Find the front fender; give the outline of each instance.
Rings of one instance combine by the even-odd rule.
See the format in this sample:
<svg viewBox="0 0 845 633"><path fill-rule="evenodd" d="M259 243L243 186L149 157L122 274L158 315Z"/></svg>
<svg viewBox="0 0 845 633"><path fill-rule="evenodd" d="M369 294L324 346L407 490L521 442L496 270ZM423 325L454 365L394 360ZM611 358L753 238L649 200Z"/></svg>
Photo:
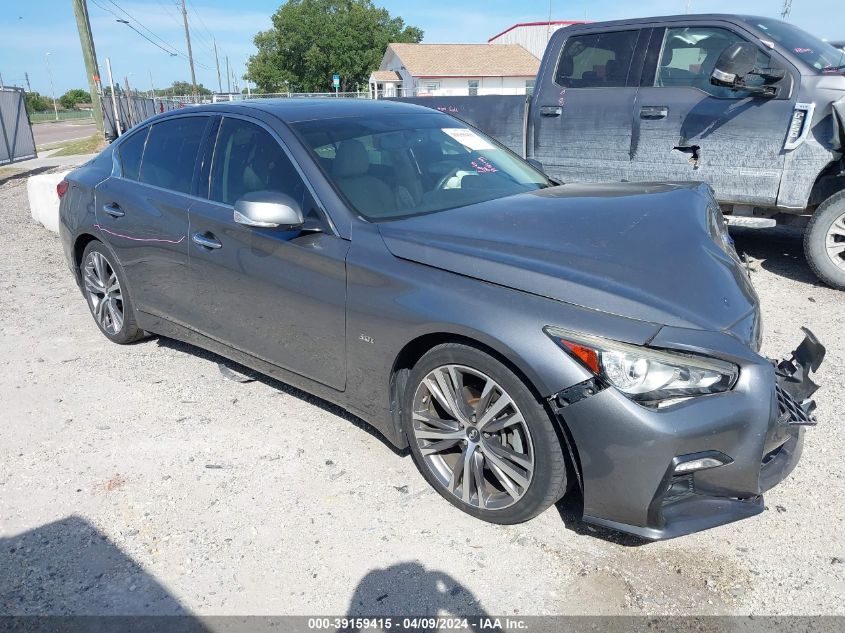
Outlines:
<svg viewBox="0 0 845 633"><path fill-rule="evenodd" d="M554 325L591 332L642 345L658 332L659 325L626 319L526 293L395 257L386 248L375 226L361 224L354 227L347 265L347 353L348 363L347 390L350 403L387 436L401 444L391 421L390 386L396 360L407 345L420 338L434 334L470 339L493 350L509 361L523 374L540 397L544 398L589 378L589 373L562 351L542 330L545 325Z"/></svg>

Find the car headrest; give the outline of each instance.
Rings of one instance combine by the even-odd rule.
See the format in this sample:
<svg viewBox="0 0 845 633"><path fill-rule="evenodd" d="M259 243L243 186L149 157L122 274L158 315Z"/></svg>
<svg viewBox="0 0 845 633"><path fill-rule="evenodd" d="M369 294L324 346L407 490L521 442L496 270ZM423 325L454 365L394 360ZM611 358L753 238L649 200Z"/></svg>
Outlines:
<svg viewBox="0 0 845 633"><path fill-rule="evenodd" d="M333 165L333 174L337 177L344 178L358 176L367 173L369 166L369 158L365 147L360 141L353 139L343 141L338 145Z"/></svg>
<svg viewBox="0 0 845 633"><path fill-rule="evenodd" d="M558 72L558 76L567 78L571 77L574 71L574 62L573 57L569 56L563 57L560 61L560 66Z"/></svg>

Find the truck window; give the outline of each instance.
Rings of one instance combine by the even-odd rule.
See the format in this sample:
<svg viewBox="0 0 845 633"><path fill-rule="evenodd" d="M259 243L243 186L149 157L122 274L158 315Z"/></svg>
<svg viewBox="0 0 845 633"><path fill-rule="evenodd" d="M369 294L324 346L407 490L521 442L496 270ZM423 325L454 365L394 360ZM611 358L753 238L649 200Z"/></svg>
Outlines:
<svg viewBox="0 0 845 633"><path fill-rule="evenodd" d="M710 84L710 77L721 54L729 45L739 42L747 42L744 38L726 29L713 27L682 27L667 29L661 50L654 85L658 87L693 87L718 98L745 98L748 93ZM758 49L757 67L769 67L770 57ZM750 85L762 85L763 78L749 75L746 82Z"/></svg>
<svg viewBox="0 0 845 633"><path fill-rule="evenodd" d="M626 85L633 55L639 34L638 30L607 32L572 36L566 41L559 60L555 76L555 83L563 87L570 88L622 87Z"/></svg>

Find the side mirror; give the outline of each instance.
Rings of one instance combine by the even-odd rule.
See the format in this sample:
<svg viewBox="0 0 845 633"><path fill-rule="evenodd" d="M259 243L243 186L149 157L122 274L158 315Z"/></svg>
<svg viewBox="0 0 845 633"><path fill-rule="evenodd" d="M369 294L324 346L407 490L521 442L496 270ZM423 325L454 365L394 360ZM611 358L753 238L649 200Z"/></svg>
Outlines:
<svg viewBox="0 0 845 633"><path fill-rule="evenodd" d="M294 230L302 227L304 220L302 211L298 203L289 196L281 193L269 191L257 191L245 195L236 201L234 207L234 222L247 226L265 228L282 228L286 230Z"/></svg>
<svg viewBox="0 0 845 633"><path fill-rule="evenodd" d="M757 57L757 48L749 42L738 42L727 47L718 58L711 76L711 84L736 89L743 87L744 79L754 68Z"/></svg>

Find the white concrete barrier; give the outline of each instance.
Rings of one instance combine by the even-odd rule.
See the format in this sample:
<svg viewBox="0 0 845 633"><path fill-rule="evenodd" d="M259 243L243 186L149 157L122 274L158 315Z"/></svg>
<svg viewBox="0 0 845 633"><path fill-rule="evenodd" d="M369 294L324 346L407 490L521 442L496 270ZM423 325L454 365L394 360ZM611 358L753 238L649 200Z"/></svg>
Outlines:
<svg viewBox="0 0 845 633"><path fill-rule="evenodd" d="M57 184L70 172L64 172L32 176L27 179L27 192L32 218L54 233L58 233L59 225L59 200L56 188Z"/></svg>

